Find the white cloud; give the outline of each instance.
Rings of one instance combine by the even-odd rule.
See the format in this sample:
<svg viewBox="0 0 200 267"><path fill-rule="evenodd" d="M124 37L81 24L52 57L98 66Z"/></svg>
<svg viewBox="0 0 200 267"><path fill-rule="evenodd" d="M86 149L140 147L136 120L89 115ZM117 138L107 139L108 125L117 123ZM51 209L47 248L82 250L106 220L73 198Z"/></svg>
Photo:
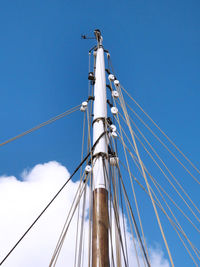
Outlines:
<svg viewBox="0 0 200 267"><path fill-rule="evenodd" d="M25 170L22 174L22 181L17 180L14 176L9 176L0 177L0 212L1 216L0 225L0 262L6 254L42 210L49 201L69 177L69 173L65 167L56 162L50 162L43 164L39 164L29 171ZM8 267L30 267L35 266L40 267L48 266L59 236L61 230L66 218L79 183L70 181L66 187L20 244L13 252L4 263L3 266ZM74 266L74 257L76 230L76 226L77 214L71 223L57 266ZM168 261L164 258L161 250L150 248L151 265L155 267L169 267ZM135 261L134 249L131 235L128 231L126 225L127 244L129 255L129 260L131 263ZM85 215L84 233L87 241L89 225L87 217ZM84 266L86 266L87 258L87 246L88 242L85 242L85 250L84 256L85 262ZM87 200L86 211L88 214L89 205ZM122 214L119 215L122 219Z"/></svg>

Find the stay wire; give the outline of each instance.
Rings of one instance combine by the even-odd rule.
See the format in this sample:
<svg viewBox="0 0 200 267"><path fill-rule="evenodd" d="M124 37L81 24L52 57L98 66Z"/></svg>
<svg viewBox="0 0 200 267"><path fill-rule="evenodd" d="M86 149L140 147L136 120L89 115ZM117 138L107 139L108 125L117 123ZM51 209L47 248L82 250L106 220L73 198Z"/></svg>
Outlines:
<svg viewBox="0 0 200 267"><path fill-rule="evenodd" d="M130 167L128 160L126 151L124 147L123 148L125 157L127 166L128 167L130 182L131 180L131 186L133 194L136 207L138 217L141 230L144 242L144 244L146 251L147 257L149 258L146 242L141 218L138 204L136 194L134 188L133 182L131 178L131 174ZM117 120L119 127L122 140L123 140L122 130L123 131L124 131L121 125L118 114L117 115ZM143 257L144 264L145 264L145 260ZM116 101L115 104L116 106ZM143 256L143 254L141 255Z"/></svg>
<svg viewBox="0 0 200 267"><path fill-rule="evenodd" d="M105 158L104 161L104 165L105 171L107 178L108 184L109 182L110 191L112 194L112 186L113 188L114 197L113 202L113 207L116 211L116 213L118 220L118 227L117 224L117 220L115 225L117 229L116 230L118 231L115 231L116 247L116 254L117 266L121 266L121 256L119 255L117 255L117 251L118 251L120 255L119 246L117 240L121 242L122 242L122 246L124 259L124 262L126 266L129 266L128 261L124 252L124 246L122 238L120 222L119 217L119 210L118 197L118 193L116 183L116 178L114 183L114 179L115 175L113 172L111 175L111 179L112 183L109 181L108 176L108 171L105 164ZM107 135L106 142L108 147L109 143L110 144L112 148L112 143L110 139L109 135ZM103 129L107 129L108 127L108 123L106 122L107 123L103 126L106 127ZM111 171L112 173L112 169L111 167ZM126 250L127 252L127 248L125 248ZM114 169L113 170L114 172Z"/></svg>
<svg viewBox="0 0 200 267"><path fill-rule="evenodd" d="M196 249L193 247L192 247L195 253L197 256L198 258L198 255L196 254ZM188 242L188 238L186 236L186 238ZM191 243L190 244L191 246ZM194 250L194 249L195 249L195 250Z"/></svg>
<svg viewBox="0 0 200 267"><path fill-rule="evenodd" d="M109 179L107 167L105 162L105 158L104 157L102 158L103 162L103 167L105 183L106 185L106 181L107 182L110 189L111 194L110 197L111 195L111 200L109 201L112 201L115 217L115 221L119 223L119 225L117 225L117 228L121 244L122 248L122 252L123 252L125 267L126 266L128 267L126 262L125 257L123 245L123 241L122 240L120 227L119 216L118 210L116 210L116 206L114 204L112 200L112 191L111 189L112 185ZM106 141L108 147L109 141L108 135L107 134L106 137ZM104 126L104 130L107 130L107 125L108 127L107 122ZM113 189L114 187L114 182L113 184ZM115 194L114 199L116 196ZM113 178L112 175L111 177ZM118 222L117 220L118 217ZM114 200L115 202L115 199Z"/></svg>
<svg viewBox="0 0 200 267"><path fill-rule="evenodd" d="M137 232L138 238L139 236L139 241L142 247L143 253L145 257L146 262L148 266L149 267L151 266L148 259L145 249L143 245L143 244L139 231L134 215L131 207L127 192L125 188L124 183L122 177L121 171L120 170L119 165L117 162L117 166L119 174L119 175L121 182L124 193L125 196L128 203L129 209L131 213L131 216L135 226Z"/></svg>
<svg viewBox="0 0 200 267"><path fill-rule="evenodd" d="M113 250L113 242L112 238L113 240L114 231L112 231L112 226L115 221L114 221L113 217L112 206L113 202L112 187L113 187L111 182L110 182L113 178L112 168L110 164L109 165L109 177L111 177L111 179L109 179L109 224L110 229L109 234L110 232L111 249L112 263L112 267L115 266L116 266L115 261ZM110 139L110 138L108 134L108 139L109 139L108 143L111 145L112 145Z"/></svg>
<svg viewBox="0 0 200 267"><path fill-rule="evenodd" d="M160 170L164 176L170 184L174 189L179 196L180 197L191 212L198 221L199 223L200 221L200 220L196 214L194 212L190 206L175 186L171 181L169 178L152 155L146 148L144 145L135 133L134 134L135 136L138 140L144 149L156 165ZM170 175L175 181L179 186L188 199L190 200L191 204L193 204L193 201L191 199L180 184L179 183L172 173L170 171L168 168L160 158L158 155L159 160L161 160L161 161L165 167L168 171ZM124 134L126 137L128 141L132 147L134 151L135 152L136 152L135 149L132 144L125 131L122 129ZM124 121L125 120L121 114L120 115ZM195 203L193 206L196 207ZM155 151L156 155L157 157L157 153ZM152 147L151 144L150 147ZM154 149L153 150L154 152Z"/></svg>
<svg viewBox="0 0 200 267"><path fill-rule="evenodd" d="M145 141L149 146L154 153L166 169L168 172L172 177L176 182L177 180L169 169L161 158L156 151L152 146L144 135L139 129L132 119L130 117L131 121L139 133ZM143 147L145 145L141 142L142 141L138 139L140 138L136 136L136 133L135 135L138 140L139 140L139 143L140 141ZM181 188L183 187L179 185L179 182L178 184L181 189L183 189L184 194L185 192L183 188ZM190 200L192 204L194 202ZM187 194L186 195L187 197Z"/></svg>
<svg viewBox="0 0 200 267"><path fill-rule="evenodd" d="M174 189L179 196L183 201L188 208L197 220L198 222L200 221L199 219L190 206L187 202L182 196L178 190L175 186L170 180L169 178L157 162L152 155L146 148L144 145L135 133L134 134L135 136L138 140L144 149L156 165L159 169L170 184ZM129 143L132 147L135 153L135 149L132 144L125 131L122 129L124 134L126 137ZM169 170L169 173L175 181L179 185L178 181L177 180ZM193 203L193 202L189 197L190 202ZM186 197L188 196L186 192ZM161 162L163 161L160 158ZM167 165L166 168L168 171ZM185 192L183 188L184 194ZM122 116L121 113L120 115ZM123 116L122 118L124 119ZM165 167L165 164L164 165Z"/></svg>
<svg viewBox="0 0 200 267"><path fill-rule="evenodd" d="M145 166L145 169L149 176L152 181L154 181L161 190L174 205L182 214L195 229L199 232L200 232L200 230L198 228L193 222L184 212L177 204L169 195L164 189L156 180L156 179L152 177L152 176L146 168ZM134 161L137 167L138 167L136 161L138 162L136 158ZM131 145L129 138L128 140L128 136L127 139ZM138 138L137 135L136 138ZM133 157L133 155L130 156ZM142 185L140 184L139 184L140 186Z"/></svg>
<svg viewBox="0 0 200 267"><path fill-rule="evenodd" d="M200 173L200 171L191 161L176 145L158 125L144 110L130 94L124 87L120 85L122 89L129 97L139 108L145 115L156 127L165 137L175 148L185 159L198 173L199 175ZM181 161L179 161L177 157L168 149L168 146L167 149L173 156L182 166L193 178L199 185L200 183L200 181L190 173L190 171L183 165ZM111 67L113 74L115 74L115 73L110 57L109 58L109 64ZM129 105L127 104L128 107L133 111ZM166 145L160 140L164 146Z"/></svg>
<svg viewBox="0 0 200 267"><path fill-rule="evenodd" d="M77 207L80 202L80 200L84 191L85 191L86 185L86 181L84 184L83 182L83 189L80 190L82 190L79 195L79 197L76 203L70 219L67 225L65 231L64 229L63 237L62 235L61 240L57 247L56 253L55 254L52 259L50 264L49 267L51 267L53 263L53 266L54 267L56 264L61 251L62 247L64 243L64 240L66 236L68 229L72 220ZM86 180L87 182L88 176L88 175L86 175ZM54 265L53 262L53 260L54 261Z"/></svg>
<svg viewBox="0 0 200 267"><path fill-rule="evenodd" d="M58 240L57 243L56 248L55 246L54 252L51 259L49 266L52 266L52 264L60 248L62 241L66 226L71 213L73 213L74 204L76 201L78 193L79 193L79 197L80 195L81 189L83 178L85 181L85 173L83 173L82 177L81 177L79 182L78 189L77 189L74 197L70 208L66 219L63 227ZM79 214L79 200L78 202L78 216Z"/></svg>
<svg viewBox="0 0 200 267"><path fill-rule="evenodd" d="M5 145L11 142L24 136L41 128L62 118L63 118L68 115L78 110L79 110L79 109L81 105L79 105L75 107L68 110L63 113L52 118L47 121L40 124L20 134L5 141L1 143L0 142L0 147Z"/></svg>
<svg viewBox="0 0 200 267"><path fill-rule="evenodd" d="M53 265L54 266L56 265L58 258L59 255L64 242L64 240L67 230L69 226L68 219L71 223L71 220L76 209L77 205L79 205L81 197L81 193L82 187L81 189L83 176L79 183L79 185L73 200L69 211L63 227L55 248L49 266L50 267ZM83 177L85 175L84 173ZM77 194L79 193L79 195ZM72 212L72 216L71 214ZM67 224L67 228L66 226ZM78 198L77 196L78 195Z"/></svg>
<svg viewBox="0 0 200 267"><path fill-rule="evenodd" d="M112 202L115 218L115 219L117 223L117 227L120 239L121 246L124 259L125 266L127 267L127 265L125 256L123 243L120 229L119 220L119 215L113 202L113 198L112 197ZM106 177L108 182L109 187L111 190L111 183L109 181L108 173L105 162L105 160L103 157L103 165L104 173L104 177Z"/></svg>
<svg viewBox="0 0 200 267"><path fill-rule="evenodd" d="M165 215L174 229L178 235L180 239L187 251L188 251L184 242L180 236L178 232L178 231L183 235L190 245L192 249L198 258L200 257L196 254L198 253L199 255L199 252L197 248L195 247L181 228L169 217L167 213L162 206L160 202L154 192L152 188L150 187L151 190L153 194L157 201L154 200L155 203L161 210ZM132 175L133 179L136 180L136 181L140 187L144 190L147 195L149 196L149 193L147 191L136 178ZM136 160L138 159L134 159L132 154L128 149L126 145L124 144L129 153L134 161L139 171L141 172L141 170L139 166L137 165ZM150 177L152 180L152 177L148 171L144 165L144 167L147 173ZM122 162L120 160L120 162L124 168L128 171L128 169L124 166Z"/></svg>
<svg viewBox="0 0 200 267"><path fill-rule="evenodd" d="M109 194L109 225L110 229L109 233L110 235L111 251L112 263L111 267L114 267L115 265L114 255L113 251L113 247L112 234L113 233L112 230L112 205L111 206L112 202L111 204L112 194L112 190L110 187ZM111 167L109 163L109 176L110 178L112 174L111 173Z"/></svg>
<svg viewBox="0 0 200 267"><path fill-rule="evenodd" d="M92 184L91 173L90 175L90 179L89 204L89 223L88 240L88 267L90 267L91 259L91 239L92 233L91 235L92 225L92 189ZM88 153L90 151L92 146L91 139L91 130L92 112L92 100L89 107L89 105L88 104L89 112L87 108L87 118L88 132L87 149ZM91 152L91 164L93 167L93 155ZM94 87L92 84L92 97L94 94Z"/></svg>
<svg viewBox="0 0 200 267"><path fill-rule="evenodd" d="M3 259L0 263L1 266L5 261L19 244L22 240L33 227L36 223L49 207L61 192L68 183L76 173L83 164L86 161L93 151L95 147L99 141L107 132L108 131L106 131L101 134L92 147L91 152L88 153L81 163L80 163L72 174L59 190L47 205L43 210L33 222L21 237L15 244L12 248Z"/></svg>
<svg viewBox="0 0 200 267"><path fill-rule="evenodd" d="M77 244L78 240L78 236L79 226L78 228L79 224L79 217L80 207L78 206L77 222L76 233L75 251L75 254L74 267L76 267L77 250L78 242ZM81 158L81 162L83 159L84 145L85 129L86 113L84 112L83 126L82 141L82 145ZM80 179L81 181L82 171L82 167L81 165L80 172Z"/></svg>
<svg viewBox="0 0 200 267"><path fill-rule="evenodd" d="M172 264L173 265L172 259L170 253L168 253L169 254L169 257ZM149 185L148 185L148 182L147 182L147 187L149 192ZM143 167L141 163L141 167L143 169ZM151 196L151 192L148 193L150 194L150 196ZM139 156L139 160L140 160L140 156ZM154 206L153 202L152 202L153 206ZM147 181L147 179L144 180ZM169 249L167 248L167 250ZM146 177L143 177L146 178ZM162 233L162 230L161 230ZM138 155L138 153L137 154ZM136 148L137 149L137 148ZM137 152L138 152L138 151ZM152 197L151 197L152 198ZM156 211L156 210L155 211ZM157 213L157 212L156 212ZM166 242L165 242L166 243ZM168 251L169 252L169 251Z"/></svg>
<svg viewBox="0 0 200 267"><path fill-rule="evenodd" d="M154 159L152 155L146 148L138 136L135 134L135 136L140 143L147 153L148 154L157 166L159 166L159 168L166 178L166 175L162 169L159 165L157 165L158 164L155 159ZM188 206L189 209L198 221L199 223L200 221L199 219L194 212L192 211L190 206ZM185 204L185 201L184 202Z"/></svg>
<svg viewBox="0 0 200 267"><path fill-rule="evenodd" d="M127 243L125 231L125 226L124 215L123 217L124 211L123 202L122 198L121 185L119 177L119 175L117 175L118 180L117 178L117 180L119 185L119 191L122 213L123 229L124 234L125 248L126 252L127 264L129 266L128 252L127 249ZM109 137L109 143L111 147L111 149L115 154L117 158L118 156L118 152L115 140L112 136L112 138ZM116 167L114 165L113 168L110 166L110 176L111 178L113 174L112 170ZM112 142L113 140L113 144L112 146Z"/></svg>
<svg viewBox="0 0 200 267"><path fill-rule="evenodd" d="M172 266L174 267L174 265L172 257L168 244L163 228L160 219L159 214L158 214L156 206L153 200L153 197L151 193L148 181L144 167L142 162L140 156L137 146L135 138L133 134L132 129L126 107L120 88L118 88L120 93L120 100L123 111L126 119L127 123L132 139L136 152L137 157L139 161L143 175L143 177L145 181L152 203L157 220L163 240L165 244L166 249L168 253L169 258Z"/></svg>
<svg viewBox="0 0 200 267"><path fill-rule="evenodd" d="M188 161L191 166L200 174L200 171L189 159L176 145L164 132L154 121L142 108L136 101L127 91L127 90L124 89L126 88L121 87L124 91L131 99L140 109L147 117L157 128L165 137L175 148L185 159L187 161ZM193 177L196 181L199 185L200 183L195 177ZM182 165L180 162L179 163ZM130 106L129 107L130 109Z"/></svg>
<svg viewBox="0 0 200 267"><path fill-rule="evenodd" d="M147 128L157 139L167 150L181 165L191 176L192 178L196 180L196 179L186 167L179 161L176 157L168 148L153 132L143 121L140 117L141 122L144 123L144 124ZM163 164L170 174L178 186L179 186L186 196L190 201L194 207L198 212L199 214L200 212L200 211L193 201L191 199L177 180L166 166L167 165ZM131 117L129 116L130 119L133 124L133 121ZM128 107L128 104L127 105ZM139 119L139 116L138 117Z"/></svg>
<svg viewBox="0 0 200 267"><path fill-rule="evenodd" d="M83 198L82 208L81 221L80 239L79 240L79 252L78 263L78 267L81 267L81 260L83 260L82 256L83 246L83 235L84 229L85 217L86 197L87 191L87 187L85 187Z"/></svg>
<svg viewBox="0 0 200 267"><path fill-rule="evenodd" d="M90 173L90 179L89 194L89 226L88 241L88 267L92 266L91 265L90 262L91 264L91 238L92 234L91 236L92 222L92 185L93 187L92 182L92 176Z"/></svg>
<svg viewBox="0 0 200 267"><path fill-rule="evenodd" d="M133 113L142 123L152 134L160 143L160 144L164 146L165 148L172 156L185 170L199 185L200 183L200 182L188 169L177 157L168 147L154 132L141 118L130 106L130 105L126 104ZM195 165L194 167L192 165L193 169L195 166L196 169Z"/></svg>
<svg viewBox="0 0 200 267"><path fill-rule="evenodd" d="M117 219L115 223L115 235L116 253L116 262L117 266L121 266L121 258L120 241L120 237L121 235L122 244L123 242L121 228L120 222L119 211L118 194L118 190L116 182L117 181L116 176L116 174L114 170L114 166L112 167L111 165L111 173L112 171L111 178L111 182L113 190L113 207L116 211ZM127 260L126 256L124 254L124 259L125 257L126 261L127 266L129 266ZM123 246L124 248L124 243ZM125 250L126 252L126 247Z"/></svg>

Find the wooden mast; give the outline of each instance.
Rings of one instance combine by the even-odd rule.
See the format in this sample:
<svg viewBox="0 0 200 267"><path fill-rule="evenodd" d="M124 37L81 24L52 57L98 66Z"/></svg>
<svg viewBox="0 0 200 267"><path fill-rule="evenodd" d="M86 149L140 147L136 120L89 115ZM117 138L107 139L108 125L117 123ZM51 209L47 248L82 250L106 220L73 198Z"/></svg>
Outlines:
<svg viewBox="0 0 200 267"><path fill-rule="evenodd" d="M93 155L94 162L93 171L93 213L92 236L92 267L109 267L109 249L108 230L109 226L108 213L108 183L107 178L105 172L105 167L108 163L107 161L108 149L107 145L106 134L104 134L95 147ZM104 51L102 44L102 39L103 39L99 30L94 31L97 40L96 61L95 81L94 90L94 107L93 130L93 145L99 137L106 131L107 105L105 72Z"/></svg>

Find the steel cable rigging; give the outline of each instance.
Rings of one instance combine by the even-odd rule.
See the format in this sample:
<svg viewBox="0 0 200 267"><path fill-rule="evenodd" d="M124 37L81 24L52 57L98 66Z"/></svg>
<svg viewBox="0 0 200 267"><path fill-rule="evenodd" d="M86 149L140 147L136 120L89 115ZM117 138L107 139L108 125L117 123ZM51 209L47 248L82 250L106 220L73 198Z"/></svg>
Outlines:
<svg viewBox="0 0 200 267"><path fill-rule="evenodd" d="M52 118L47 121L44 122L26 131L16 136L5 141L1 143L0 142L0 147L5 145L13 141L22 137L39 129L60 119L65 117L70 114L78 110L79 110L79 109L81 105L79 105L77 106L72 108L68 110L63 113Z"/></svg>
<svg viewBox="0 0 200 267"><path fill-rule="evenodd" d="M93 151L95 147L99 141L107 132L103 132L96 141L92 147L91 151L88 153L77 167L72 174L59 190L46 206L33 222L28 228L25 232L12 248L3 259L0 263L1 266L4 262L10 255L23 239L33 227L36 223L49 207L58 196L68 183L77 172L80 168L90 156Z"/></svg>

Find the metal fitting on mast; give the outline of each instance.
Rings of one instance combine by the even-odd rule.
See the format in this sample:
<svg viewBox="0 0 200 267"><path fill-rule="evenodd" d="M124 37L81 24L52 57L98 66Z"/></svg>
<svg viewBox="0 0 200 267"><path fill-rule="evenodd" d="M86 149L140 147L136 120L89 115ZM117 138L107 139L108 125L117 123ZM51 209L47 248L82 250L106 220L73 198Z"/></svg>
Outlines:
<svg viewBox="0 0 200 267"><path fill-rule="evenodd" d="M95 29L94 32L94 34L97 40L98 44L98 49L101 45L102 47L102 43L103 37L102 39L101 33L99 29Z"/></svg>

